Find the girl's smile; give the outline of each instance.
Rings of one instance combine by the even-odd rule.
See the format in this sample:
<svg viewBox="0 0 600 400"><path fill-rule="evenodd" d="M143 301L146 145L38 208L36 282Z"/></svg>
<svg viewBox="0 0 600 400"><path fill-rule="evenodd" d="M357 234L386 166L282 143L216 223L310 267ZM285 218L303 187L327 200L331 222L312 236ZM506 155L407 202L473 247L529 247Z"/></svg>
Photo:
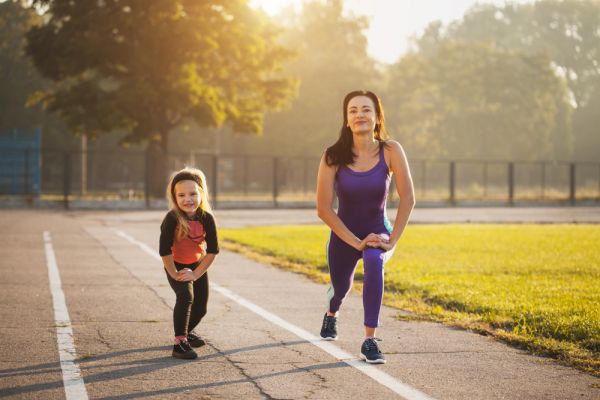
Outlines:
<svg viewBox="0 0 600 400"><path fill-rule="evenodd" d="M178 207L189 216L191 216L195 213L199 206L200 196L200 188L196 182L191 180L185 180L178 182L175 186L175 195Z"/></svg>

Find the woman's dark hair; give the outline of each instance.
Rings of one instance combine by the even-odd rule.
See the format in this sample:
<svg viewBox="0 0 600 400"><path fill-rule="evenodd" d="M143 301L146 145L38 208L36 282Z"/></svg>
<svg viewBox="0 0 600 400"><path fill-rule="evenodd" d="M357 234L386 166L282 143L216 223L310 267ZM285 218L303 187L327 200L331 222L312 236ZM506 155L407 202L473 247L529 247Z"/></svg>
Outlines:
<svg viewBox="0 0 600 400"><path fill-rule="evenodd" d="M348 104L353 97L364 96L370 98L374 103L377 121L374 129L375 137L380 143L380 148L385 145L386 141L389 137L385 128L384 110L379 97L371 91L358 90L348 93L345 97L343 103L343 122L338 140L325 151L325 160L328 166L337 165L348 165L353 164L356 156L352 151L353 141L353 135L348 123L347 110Z"/></svg>

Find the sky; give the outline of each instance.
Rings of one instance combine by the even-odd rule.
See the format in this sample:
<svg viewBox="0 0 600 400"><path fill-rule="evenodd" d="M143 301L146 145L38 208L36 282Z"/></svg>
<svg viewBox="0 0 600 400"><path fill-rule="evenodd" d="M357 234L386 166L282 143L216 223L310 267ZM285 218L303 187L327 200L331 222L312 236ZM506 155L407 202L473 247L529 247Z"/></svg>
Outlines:
<svg viewBox="0 0 600 400"><path fill-rule="evenodd" d="M408 50L409 40L411 36L422 32L429 22L440 20L445 23L461 18L465 11L477 3L491 3L500 5L506 2L501 0L380 0L344 0L346 12L369 17L369 28L366 33L369 42L368 51L371 56L382 63L394 63ZM292 5L297 9L301 8L302 0L251 0L250 5L261 8L270 15L275 15L284 7ZM514 0L510 3L528 3L532 0Z"/></svg>

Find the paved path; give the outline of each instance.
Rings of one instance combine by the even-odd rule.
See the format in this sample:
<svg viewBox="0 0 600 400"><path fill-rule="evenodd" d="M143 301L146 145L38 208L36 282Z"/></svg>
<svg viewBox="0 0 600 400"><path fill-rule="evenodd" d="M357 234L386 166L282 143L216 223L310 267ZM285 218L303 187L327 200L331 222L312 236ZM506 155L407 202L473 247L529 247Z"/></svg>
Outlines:
<svg viewBox="0 0 600 400"><path fill-rule="evenodd" d="M448 207L446 208L416 208L411 215L411 223L600 223L600 207L492 207L488 208L480 207ZM219 225L223 227L239 227L255 225L303 224L318 224L322 223L318 218L314 209L252 209L250 210L215 210ZM163 217L164 211L103 211L94 213L86 212L73 212L73 214L86 218L99 219L109 221L143 222L149 219L158 220ZM390 209L388 213L389 218L394 218L396 210Z"/></svg>
<svg viewBox="0 0 600 400"><path fill-rule="evenodd" d="M432 323L397 321L396 310L384 307L381 318L383 326L378 332L389 361L386 365L360 370L356 359L361 341L362 304L359 295L351 294L340 317L340 340L325 352L311 336L317 336L325 303L325 287L298 275L263 265L224 250L209 273L213 284L208 314L199 330L209 343L194 362L175 360L170 357L171 311L174 298L155 253L161 213L69 213L18 211L1 211L0 216L0 249L1 318L0 398L66 398L56 336L65 324L55 321L51 291L62 290L68 309L76 354L75 365L80 369L84 392L91 398L109 399L220 398L317 399L358 398L369 392L369 398L454 399L599 399L600 380L548 359L529 355L486 337ZM43 232L48 232L62 286L50 288ZM219 220L233 226L244 216L218 213Z"/></svg>

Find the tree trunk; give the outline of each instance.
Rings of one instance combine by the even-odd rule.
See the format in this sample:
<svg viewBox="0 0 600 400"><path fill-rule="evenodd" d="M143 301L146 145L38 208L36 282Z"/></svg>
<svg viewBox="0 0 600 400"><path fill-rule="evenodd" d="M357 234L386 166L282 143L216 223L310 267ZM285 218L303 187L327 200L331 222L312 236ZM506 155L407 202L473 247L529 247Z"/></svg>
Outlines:
<svg viewBox="0 0 600 400"><path fill-rule="evenodd" d="M167 135L166 133L162 133L159 138L150 140L147 146L147 168L149 191L150 196L154 198L163 198L165 195L165 191L168 180L168 160Z"/></svg>

